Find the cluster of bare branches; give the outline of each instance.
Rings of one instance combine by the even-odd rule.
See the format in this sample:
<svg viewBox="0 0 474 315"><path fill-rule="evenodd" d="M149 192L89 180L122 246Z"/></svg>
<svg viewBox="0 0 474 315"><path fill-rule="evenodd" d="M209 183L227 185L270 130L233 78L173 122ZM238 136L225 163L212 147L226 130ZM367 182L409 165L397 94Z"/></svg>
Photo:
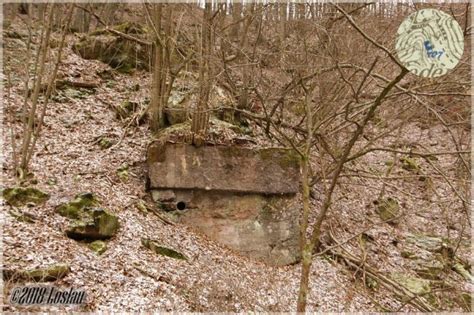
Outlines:
<svg viewBox="0 0 474 315"><path fill-rule="evenodd" d="M55 58L50 56L50 42L53 26L54 18L58 8L53 4L43 6L40 12L39 18L40 28L40 34L34 33L36 29L32 28L32 17L31 6L27 6L26 18L24 22L28 32L24 65L25 65L23 82L24 86L23 109L21 117L22 121L22 131L16 134L14 128L10 128L13 153L13 168L17 176L20 180L24 180L28 173L28 168L34 152L36 144L41 132L48 103L55 87L59 67L61 63L62 53L68 28L70 24L73 13L73 6L69 4L67 12L60 24L63 25L62 33ZM6 73L9 79L8 90L11 86L10 73ZM33 37L36 42L36 49L32 49ZM21 140L17 145L17 139Z"/></svg>

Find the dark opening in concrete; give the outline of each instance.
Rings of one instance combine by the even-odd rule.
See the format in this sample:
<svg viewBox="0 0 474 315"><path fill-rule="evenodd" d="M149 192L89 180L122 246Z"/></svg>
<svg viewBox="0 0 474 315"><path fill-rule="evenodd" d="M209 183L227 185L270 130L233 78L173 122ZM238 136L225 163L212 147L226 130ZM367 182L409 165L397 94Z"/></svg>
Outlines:
<svg viewBox="0 0 474 315"><path fill-rule="evenodd" d="M179 201L176 205L176 206L178 210L182 210L186 209L186 203L182 201Z"/></svg>

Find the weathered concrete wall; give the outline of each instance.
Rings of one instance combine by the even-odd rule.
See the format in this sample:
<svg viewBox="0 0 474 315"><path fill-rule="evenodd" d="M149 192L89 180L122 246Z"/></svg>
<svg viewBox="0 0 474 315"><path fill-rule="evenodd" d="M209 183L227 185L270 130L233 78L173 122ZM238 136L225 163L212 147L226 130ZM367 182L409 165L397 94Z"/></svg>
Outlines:
<svg viewBox="0 0 474 315"><path fill-rule="evenodd" d="M287 149L271 148L256 150L244 148L225 146L204 146L199 148L184 144L162 144L155 142L149 147L148 154L149 180L152 188L181 188L243 192L250 192L268 194L283 194L294 193L298 192L299 168L299 158L296 152Z"/></svg>
<svg viewBox="0 0 474 315"><path fill-rule="evenodd" d="M208 146L198 148L183 144L170 144L160 145L156 143L148 150L148 162L150 186L153 199L178 222L184 223L218 241L252 258L276 265L284 265L296 262L299 258L299 206L294 194L298 191L299 161L294 152L282 149L251 150L247 148Z"/></svg>
<svg viewBox="0 0 474 315"><path fill-rule="evenodd" d="M295 199L291 195L279 196L273 196L251 193L238 193L218 191L188 190L152 190L153 200L160 202L161 206L178 222L186 224L213 239L232 248L249 257L266 262L273 265L284 265L293 263L299 260L299 249L298 206ZM178 211L178 202L184 208Z"/></svg>

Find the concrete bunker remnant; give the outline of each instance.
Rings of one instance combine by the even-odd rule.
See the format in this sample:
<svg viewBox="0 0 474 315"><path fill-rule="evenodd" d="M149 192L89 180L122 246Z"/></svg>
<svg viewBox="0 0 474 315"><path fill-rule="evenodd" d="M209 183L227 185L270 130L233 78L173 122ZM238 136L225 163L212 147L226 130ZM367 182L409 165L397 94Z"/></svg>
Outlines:
<svg viewBox="0 0 474 315"><path fill-rule="evenodd" d="M217 241L249 257L274 265L284 265L293 263L299 260L299 218L296 194L298 192L300 163L298 154L292 150L280 148L268 148L258 149L234 146L212 145L197 147L182 143L170 143L155 141L148 148L147 159L149 186L153 199L164 210L174 216L176 220L187 225Z"/></svg>

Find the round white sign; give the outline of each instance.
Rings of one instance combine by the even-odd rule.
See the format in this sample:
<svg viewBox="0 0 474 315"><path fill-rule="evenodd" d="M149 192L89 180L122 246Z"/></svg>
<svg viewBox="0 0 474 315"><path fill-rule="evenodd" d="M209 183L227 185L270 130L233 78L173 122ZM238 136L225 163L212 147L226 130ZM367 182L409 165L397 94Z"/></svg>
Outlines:
<svg viewBox="0 0 474 315"><path fill-rule="evenodd" d="M452 16L442 11L434 9L423 9L409 15L402 23L398 29L395 47L400 62L411 72L422 77L438 77L445 74L457 65L463 54L464 46L463 32L460 26Z"/></svg>

